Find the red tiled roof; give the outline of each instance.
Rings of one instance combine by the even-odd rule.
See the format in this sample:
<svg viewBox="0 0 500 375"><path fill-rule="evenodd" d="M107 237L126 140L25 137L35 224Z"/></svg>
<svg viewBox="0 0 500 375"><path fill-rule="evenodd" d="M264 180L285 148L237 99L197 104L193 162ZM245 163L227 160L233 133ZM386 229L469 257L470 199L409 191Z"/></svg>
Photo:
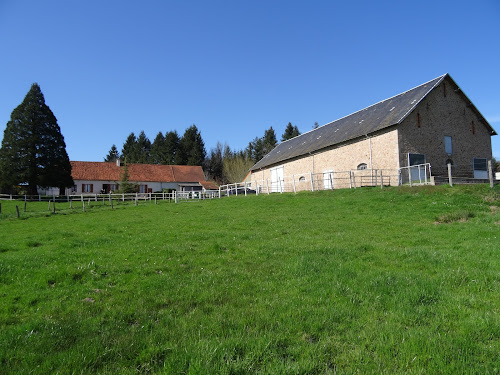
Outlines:
<svg viewBox="0 0 500 375"><path fill-rule="evenodd" d="M142 164L128 164L129 180L132 182L203 182L205 179L201 166L164 165ZM115 162L93 162L71 161L72 171L72 176L74 180L107 181L120 181L123 167L117 166Z"/></svg>
<svg viewBox="0 0 500 375"><path fill-rule="evenodd" d="M202 186L204 188L208 190L218 190L219 188L219 187L215 182L209 181L200 181L200 183Z"/></svg>

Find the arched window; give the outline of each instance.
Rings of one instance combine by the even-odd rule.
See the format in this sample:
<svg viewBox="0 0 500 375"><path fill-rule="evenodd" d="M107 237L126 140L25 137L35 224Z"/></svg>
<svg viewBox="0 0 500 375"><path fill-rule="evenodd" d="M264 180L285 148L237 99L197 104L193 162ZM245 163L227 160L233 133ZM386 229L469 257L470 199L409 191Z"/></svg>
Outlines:
<svg viewBox="0 0 500 375"><path fill-rule="evenodd" d="M299 182L304 182L305 181L305 177L303 176L302 175L299 179Z"/></svg>
<svg viewBox="0 0 500 375"><path fill-rule="evenodd" d="M357 166L357 170L363 170L367 169L367 165L366 163L362 163Z"/></svg>

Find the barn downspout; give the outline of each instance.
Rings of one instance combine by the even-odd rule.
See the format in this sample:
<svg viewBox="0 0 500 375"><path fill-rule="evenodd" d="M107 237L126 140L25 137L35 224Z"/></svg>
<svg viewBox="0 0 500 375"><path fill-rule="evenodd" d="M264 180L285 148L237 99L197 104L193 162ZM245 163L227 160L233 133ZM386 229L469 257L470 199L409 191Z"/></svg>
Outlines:
<svg viewBox="0 0 500 375"><path fill-rule="evenodd" d="M371 183L373 186L373 171L372 154L372 148L371 137L367 136L369 135L367 134L365 135L369 142L369 146L370 162L370 167Z"/></svg>

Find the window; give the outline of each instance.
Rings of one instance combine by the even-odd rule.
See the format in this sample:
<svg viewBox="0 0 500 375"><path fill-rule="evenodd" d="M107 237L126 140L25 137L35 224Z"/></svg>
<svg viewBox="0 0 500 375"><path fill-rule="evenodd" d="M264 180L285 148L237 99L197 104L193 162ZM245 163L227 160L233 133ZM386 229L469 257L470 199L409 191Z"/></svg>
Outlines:
<svg viewBox="0 0 500 375"><path fill-rule="evenodd" d="M147 187L147 185L139 185L139 193L146 193L148 192Z"/></svg>
<svg viewBox="0 0 500 375"><path fill-rule="evenodd" d="M92 193L93 191L93 184L82 184L82 193Z"/></svg>
<svg viewBox="0 0 500 375"><path fill-rule="evenodd" d="M357 170L365 170L367 169L367 165L366 163L362 163L357 166Z"/></svg>
<svg viewBox="0 0 500 375"><path fill-rule="evenodd" d="M487 179L488 177L487 163L487 159L485 158L474 158L473 160L474 178L481 179Z"/></svg>
<svg viewBox="0 0 500 375"><path fill-rule="evenodd" d="M305 182L306 178L304 176L300 176L302 177L299 177L299 182Z"/></svg>
<svg viewBox="0 0 500 375"><path fill-rule="evenodd" d="M410 175L412 181L417 181L421 182L423 181L427 181L427 169L425 165L425 154L412 154L408 153L408 161L410 168Z"/></svg>
<svg viewBox="0 0 500 375"><path fill-rule="evenodd" d="M445 136L444 138L445 152L449 155L453 154L452 153L452 137L450 136Z"/></svg>
<svg viewBox="0 0 500 375"><path fill-rule="evenodd" d="M410 154L412 153L408 154L409 162L409 166L419 165L421 164L425 164L425 155L421 154Z"/></svg>

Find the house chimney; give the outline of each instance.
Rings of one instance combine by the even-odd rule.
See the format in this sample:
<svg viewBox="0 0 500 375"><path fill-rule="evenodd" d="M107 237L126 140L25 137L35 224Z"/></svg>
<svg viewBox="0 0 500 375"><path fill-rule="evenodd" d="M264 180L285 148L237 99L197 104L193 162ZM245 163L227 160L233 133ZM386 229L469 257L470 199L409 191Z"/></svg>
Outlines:
<svg viewBox="0 0 500 375"><path fill-rule="evenodd" d="M120 158L117 158L116 160L116 164L119 168L121 166L121 162Z"/></svg>

